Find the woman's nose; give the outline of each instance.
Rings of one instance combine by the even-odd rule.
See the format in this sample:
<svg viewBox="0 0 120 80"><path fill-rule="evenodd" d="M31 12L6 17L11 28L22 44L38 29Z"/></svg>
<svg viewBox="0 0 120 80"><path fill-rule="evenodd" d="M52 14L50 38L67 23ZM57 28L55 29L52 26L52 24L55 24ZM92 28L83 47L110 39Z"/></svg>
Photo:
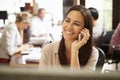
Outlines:
<svg viewBox="0 0 120 80"><path fill-rule="evenodd" d="M73 24L71 23L70 22L67 26L67 28L71 30L72 28L73 30Z"/></svg>

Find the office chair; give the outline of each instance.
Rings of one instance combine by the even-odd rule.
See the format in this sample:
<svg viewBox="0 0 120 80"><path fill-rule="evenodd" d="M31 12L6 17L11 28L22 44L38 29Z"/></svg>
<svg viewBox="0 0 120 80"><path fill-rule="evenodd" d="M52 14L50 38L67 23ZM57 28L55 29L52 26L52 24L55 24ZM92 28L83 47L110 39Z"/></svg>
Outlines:
<svg viewBox="0 0 120 80"><path fill-rule="evenodd" d="M109 46L113 46L114 45L109 45L110 43L111 38L114 32L114 30L110 31L108 31L106 35L104 37L102 43L100 47L105 53L105 63L112 64L114 64L115 62L116 66L116 72L118 69L118 64L120 61L120 51L119 50L115 50L114 52L110 54L108 50L109 48ZM104 70L107 71L112 71L110 70Z"/></svg>
<svg viewBox="0 0 120 80"><path fill-rule="evenodd" d="M98 60L96 66L96 72L101 72L104 65L105 59L105 54L103 50L101 48L97 47L96 48L98 49L99 55Z"/></svg>
<svg viewBox="0 0 120 80"><path fill-rule="evenodd" d="M107 31L107 32L102 39L102 41L100 47L104 52L105 53L106 63L108 59L111 58L111 54L110 56L108 51L109 47L109 44L112 36L114 32L114 30L110 31Z"/></svg>
<svg viewBox="0 0 120 80"><path fill-rule="evenodd" d="M108 59L112 61L110 63L108 60L108 64L114 64L114 62L116 66L115 67L116 72L118 69L118 64L120 61L120 50L116 50L112 52L114 53L111 54L111 58Z"/></svg>

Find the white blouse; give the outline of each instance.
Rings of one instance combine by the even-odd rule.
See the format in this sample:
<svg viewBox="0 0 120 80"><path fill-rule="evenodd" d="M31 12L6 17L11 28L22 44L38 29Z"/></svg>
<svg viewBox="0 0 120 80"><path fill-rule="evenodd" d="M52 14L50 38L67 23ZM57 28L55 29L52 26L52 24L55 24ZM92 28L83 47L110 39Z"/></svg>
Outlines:
<svg viewBox="0 0 120 80"><path fill-rule="evenodd" d="M58 52L59 46L59 42L54 42L56 43L51 43L46 45L42 50L42 55L40 61L39 67L61 67L61 65L59 61ZM84 68L84 69L89 70L93 70L93 72L96 68L96 64L98 60L98 55L99 57L98 51L94 46L92 49L92 53L89 60L88 61L85 67Z"/></svg>
<svg viewBox="0 0 120 80"><path fill-rule="evenodd" d="M0 40L0 58L9 58L9 56L13 55L15 50L16 50L16 48L22 44L22 39L19 32L17 27L16 24L10 23L12 24L9 24L6 26L4 28L1 39Z"/></svg>

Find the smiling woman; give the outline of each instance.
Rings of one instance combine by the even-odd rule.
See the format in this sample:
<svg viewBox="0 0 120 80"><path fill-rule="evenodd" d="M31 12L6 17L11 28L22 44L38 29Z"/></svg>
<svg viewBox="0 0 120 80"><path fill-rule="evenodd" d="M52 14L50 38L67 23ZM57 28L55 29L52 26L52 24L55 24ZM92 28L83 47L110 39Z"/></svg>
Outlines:
<svg viewBox="0 0 120 80"><path fill-rule="evenodd" d="M91 16L89 10L84 7L85 6L79 5L74 5L69 9L63 22L62 29L62 38L60 42L56 42L48 44L44 47L43 47L42 51L42 55L40 61L40 67L62 67L66 66L73 69L75 68L76 69L82 70L86 69L87 70L94 71L96 67L95 68L98 58L98 50L94 47L92 45L92 23ZM78 38L79 34L83 34L81 35L83 36L81 40L77 40L80 38Z"/></svg>

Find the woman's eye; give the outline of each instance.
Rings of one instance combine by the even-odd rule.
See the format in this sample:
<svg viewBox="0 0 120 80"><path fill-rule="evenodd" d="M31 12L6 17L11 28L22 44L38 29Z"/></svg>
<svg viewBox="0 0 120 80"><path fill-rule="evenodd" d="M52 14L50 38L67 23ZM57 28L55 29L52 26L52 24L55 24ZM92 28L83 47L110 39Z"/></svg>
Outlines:
<svg viewBox="0 0 120 80"><path fill-rule="evenodd" d="M69 22L71 21L66 19L66 20L64 21Z"/></svg>
<svg viewBox="0 0 120 80"><path fill-rule="evenodd" d="M80 24L78 23L73 23L77 26L80 26Z"/></svg>

